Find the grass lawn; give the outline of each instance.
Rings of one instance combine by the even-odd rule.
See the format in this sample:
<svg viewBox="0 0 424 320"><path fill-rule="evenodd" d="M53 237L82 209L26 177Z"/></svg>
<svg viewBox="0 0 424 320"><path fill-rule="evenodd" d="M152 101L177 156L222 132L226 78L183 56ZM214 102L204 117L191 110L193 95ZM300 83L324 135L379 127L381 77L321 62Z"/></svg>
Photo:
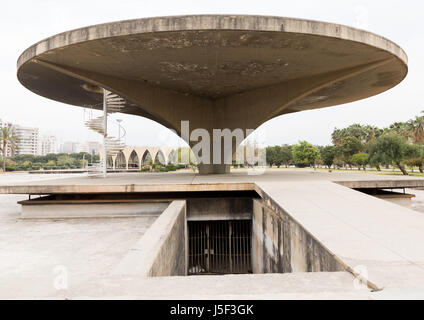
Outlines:
<svg viewBox="0 0 424 320"><path fill-rule="evenodd" d="M375 169L368 169L368 167L366 171L362 170L352 169L353 170L347 169L332 169L333 172L352 172L369 173L381 175L394 175L401 176L403 175L401 171L397 169L394 170L390 169L384 169L380 171L379 171ZM409 176L420 177L424 177L424 173L420 173L418 170L414 170L414 172L410 171L412 170L407 170ZM322 171L328 171L328 169L320 168L316 169Z"/></svg>

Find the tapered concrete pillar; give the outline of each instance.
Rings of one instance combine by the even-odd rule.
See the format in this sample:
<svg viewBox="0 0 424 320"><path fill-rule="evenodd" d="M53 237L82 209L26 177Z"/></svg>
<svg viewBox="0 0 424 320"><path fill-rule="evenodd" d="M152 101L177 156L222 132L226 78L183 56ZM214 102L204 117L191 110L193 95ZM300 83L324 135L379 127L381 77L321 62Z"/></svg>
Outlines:
<svg viewBox="0 0 424 320"><path fill-rule="evenodd" d="M231 166L227 164L199 164L198 166L199 174L203 175L214 174L226 174L230 173L230 168Z"/></svg>

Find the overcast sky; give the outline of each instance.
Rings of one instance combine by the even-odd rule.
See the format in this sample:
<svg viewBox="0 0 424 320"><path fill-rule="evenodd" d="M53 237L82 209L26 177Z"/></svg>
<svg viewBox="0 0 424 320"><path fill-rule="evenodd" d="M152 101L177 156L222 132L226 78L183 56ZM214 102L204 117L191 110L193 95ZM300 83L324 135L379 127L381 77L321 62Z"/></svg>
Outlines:
<svg viewBox="0 0 424 320"><path fill-rule="evenodd" d="M100 140L99 135L90 132L84 125L84 114L82 108L70 106L46 99L27 90L16 79L16 62L19 55L28 47L42 39L64 31L89 25L119 20L158 16L188 14L250 14L283 16L319 20L359 27L386 37L400 45L409 56L409 74L401 84L382 94L350 104L286 115L270 120L259 128L265 133L267 144L297 143L300 139L322 145L330 143L330 135L334 127L343 127L355 123L368 124L384 127L396 121L405 121L419 114L424 108L423 96L424 48L424 2L416 0L392 1L345 1L325 0L315 1L284 1L248 0L236 1L222 0L207 1L169 0L151 1L121 0L108 1L104 0L74 0L70 1L23 0L19 1L2 1L2 18L0 22L1 43L0 78L2 93L0 112L0 119L23 125L39 127L41 132L54 134L62 141L71 140L75 141ZM130 145L155 145L169 143L167 129L151 120L135 116L119 115L127 132L126 143Z"/></svg>

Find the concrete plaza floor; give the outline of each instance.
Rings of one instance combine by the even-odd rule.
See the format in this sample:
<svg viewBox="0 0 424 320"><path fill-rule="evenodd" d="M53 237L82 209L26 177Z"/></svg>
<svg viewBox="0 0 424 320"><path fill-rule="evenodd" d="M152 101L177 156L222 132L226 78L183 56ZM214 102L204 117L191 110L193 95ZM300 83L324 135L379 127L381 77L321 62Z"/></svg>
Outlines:
<svg viewBox="0 0 424 320"><path fill-rule="evenodd" d="M424 214L359 192L332 181L344 181L397 183L424 182L422 178L339 172L315 172L311 170L267 170L263 175L250 175L240 170L228 175L199 176L193 173L145 173L112 174L106 179L81 176L53 179L31 175L29 182L24 175L15 180L9 175L0 175L0 188L1 192L31 188L46 187L50 190L64 189L81 190L85 187L96 188L111 187L131 191L141 188L191 190L211 187L221 189L252 188L263 196L271 198L345 264L350 272L318 273L178 277L166 278L125 278L112 275L113 267L119 262L142 235L151 222L145 218L42 220L20 220L16 201L27 197L23 195L0 195L0 297L5 298L158 298L211 298L288 299L293 298L318 299L322 298L345 299L424 298ZM59 265L66 266L69 273L69 290L56 290L53 285L55 277L54 268ZM354 272L359 273L379 288L378 292L355 288Z"/></svg>
<svg viewBox="0 0 424 320"><path fill-rule="evenodd" d="M138 240L155 220L155 217L65 219L25 220L20 219L20 206L15 202L27 197L20 195L0 195L0 299L30 299L47 297L56 298L68 298L68 292L55 289L55 282L62 271L66 272L70 286L76 287L108 274L113 266L120 261L123 257Z"/></svg>

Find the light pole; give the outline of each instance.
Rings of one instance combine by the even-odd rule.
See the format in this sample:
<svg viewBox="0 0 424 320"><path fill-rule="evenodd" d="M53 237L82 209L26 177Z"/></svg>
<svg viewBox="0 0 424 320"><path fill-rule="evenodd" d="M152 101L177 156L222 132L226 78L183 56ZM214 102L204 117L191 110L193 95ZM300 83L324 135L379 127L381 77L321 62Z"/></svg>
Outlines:
<svg viewBox="0 0 424 320"><path fill-rule="evenodd" d="M120 119L115 120L117 121L118 125L118 136L119 142L121 142L121 138L120 134L121 128L121 122L124 120Z"/></svg>
<svg viewBox="0 0 424 320"><path fill-rule="evenodd" d="M103 165L103 177L106 177L107 173L107 152L106 148L107 140L107 92L104 88L103 93L103 126L104 130L103 141L103 157L102 161Z"/></svg>

